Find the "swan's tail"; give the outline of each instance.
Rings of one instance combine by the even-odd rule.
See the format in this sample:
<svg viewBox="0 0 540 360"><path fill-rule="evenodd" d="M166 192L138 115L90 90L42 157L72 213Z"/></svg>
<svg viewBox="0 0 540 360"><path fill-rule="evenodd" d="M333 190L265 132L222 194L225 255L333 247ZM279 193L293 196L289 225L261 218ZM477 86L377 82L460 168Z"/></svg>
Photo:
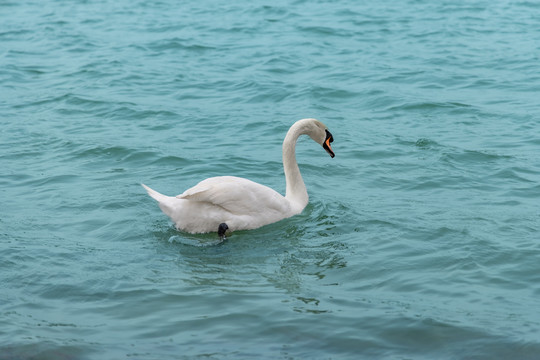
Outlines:
<svg viewBox="0 0 540 360"><path fill-rule="evenodd" d="M152 198L156 200L159 204L159 206L163 212L167 215L174 221L173 214L178 204L181 200L174 197L167 196L160 193L152 189L144 184L141 184Z"/></svg>
<svg viewBox="0 0 540 360"><path fill-rule="evenodd" d="M144 184L141 184L143 187L152 198L159 202L163 202L162 201L166 202L167 198L169 198L169 197L158 192L152 189Z"/></svg>

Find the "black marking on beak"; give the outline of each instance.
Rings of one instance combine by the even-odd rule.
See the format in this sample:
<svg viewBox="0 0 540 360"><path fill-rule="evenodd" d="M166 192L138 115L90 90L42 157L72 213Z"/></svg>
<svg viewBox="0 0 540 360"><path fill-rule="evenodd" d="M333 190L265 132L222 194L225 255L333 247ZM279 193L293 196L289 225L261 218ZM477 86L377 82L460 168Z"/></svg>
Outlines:
<svg viewBox="0 0 540 360"><path fill-rule="evenodd" d="M332 158L336 157L335 156L330 144L331 143L333 142L333 137L331 133L327 130L325 130L326 132L326 138L323 144L323 148L327 151Z"/></svg>

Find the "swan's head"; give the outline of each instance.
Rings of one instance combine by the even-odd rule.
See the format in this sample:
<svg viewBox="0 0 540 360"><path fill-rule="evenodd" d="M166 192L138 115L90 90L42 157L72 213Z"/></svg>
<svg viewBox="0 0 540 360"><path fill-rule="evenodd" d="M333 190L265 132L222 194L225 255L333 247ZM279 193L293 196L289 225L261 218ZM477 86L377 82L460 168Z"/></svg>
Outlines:
<svg viewBox="0 0 540 360"><path fill-rule="evenodd" d="M333 141L333 137L325 125L321 122L315 119L306 119L307 130L306 133L316 142L322 145L323 147L333 159L335 155L330 145Z"/></svg>

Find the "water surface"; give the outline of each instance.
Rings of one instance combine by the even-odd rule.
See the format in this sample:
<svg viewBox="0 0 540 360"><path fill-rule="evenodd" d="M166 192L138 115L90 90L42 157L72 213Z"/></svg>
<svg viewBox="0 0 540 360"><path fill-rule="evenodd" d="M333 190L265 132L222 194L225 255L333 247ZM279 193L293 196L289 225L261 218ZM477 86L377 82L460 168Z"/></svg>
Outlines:
<svg viewBox="0 0 540 360"><path fill-rule="evenodd" d="M236 4L217 0L181 4L171 1L78 1L7 1L0 4L0 251L0 359L213 359L294 358L535 359L540 352L540 209L539 73L540 7L528 1L425 2L306 1ZM216 175L240 175L285 192L280 145L291 123L306 116L323 120L334 135L334 160L309 139L300 140L296 154L311 200L303 214L256 230L239 232L217 245L215 234L193 235L177 232L139 185L143 183L172 196L204 179Z"/></svg>

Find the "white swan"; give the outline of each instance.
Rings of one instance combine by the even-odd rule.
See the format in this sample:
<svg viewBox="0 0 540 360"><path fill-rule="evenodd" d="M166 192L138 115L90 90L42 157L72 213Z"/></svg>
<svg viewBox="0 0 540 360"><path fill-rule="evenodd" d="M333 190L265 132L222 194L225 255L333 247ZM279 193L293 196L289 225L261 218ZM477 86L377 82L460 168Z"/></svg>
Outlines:
<svg viewBox="0 0 540 360"><path fill-rule="evenodd" d="M213 177L202 181L180 195L173 197L163 195L142 184L152 198L157 200L162 211L172 219L177 229L191 233L202 233L218 231L219 237L224 237L225 230L233 231L238 230L254 229L292 216L301 213L308 202L308 194L295 158L295 147L298 137L304 134L308 135L316 142L322 145L332 158L335 156L330 144L333 140L332 134L328 131L324 124L315 119L302 119L293 124L287 133L283 143L283 163L286 182L286 193L285 197L268 187L243 178L228 176Z"/></svg>

